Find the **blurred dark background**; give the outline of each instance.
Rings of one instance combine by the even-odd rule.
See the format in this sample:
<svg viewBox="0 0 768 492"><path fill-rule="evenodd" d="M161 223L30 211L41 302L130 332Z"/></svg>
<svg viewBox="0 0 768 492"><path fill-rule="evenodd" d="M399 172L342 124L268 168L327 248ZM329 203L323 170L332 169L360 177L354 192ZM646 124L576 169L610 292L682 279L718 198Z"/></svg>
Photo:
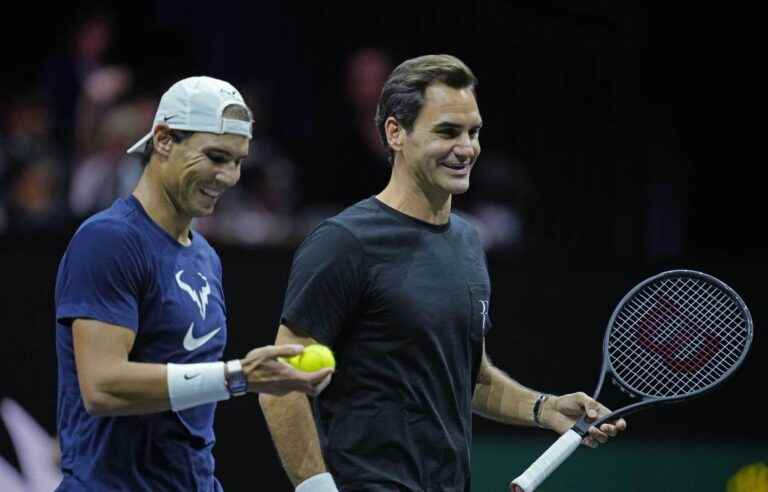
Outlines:
<svg viewBox="0 0 768 492"><path fill-rule="evenodd" d="M752 353L738 375L721 390L691 403L631 417L629 434L572 472L573 479L604 469L624 446L656 472L663 456L697 456L679 462L674 490L724 490L724 479L745 463L768 459L768 425L757 399L764 391L768 352L759 333L767 313L762 297L766 269L760 150L757 67L763 57L754 13L746 9L702 6L643 8L603 1L542 3L533 8L506 1L346 6L284 2L133 1L105 9L101 3L14 6L4 20L25 28L0 30L4 69L0 97L0 257L4 341L0 396L15 399L52 435L55 431L56 372L52 291L57 263L79 222L132 190L142 166L123 151L149 129L158 99L171 83L186 76L205 74L229 80L242 91L255 113L255 136L241 185L227 195L214 216L196 225L214 243L223 260L231 326L228 357L273 340L293 250L304 235L322 219L384 188L389 170L372 121L380 85L394 66L415 55L444 52L463 58L479 78L478 98L484 121L481 156L468 193L455 199L455 208L475 222L487 248L494 290L488 350L494 362L524 384L547 392L591 391L599 368L600 340L612 309L628 289L647 276L669 268L690 268L712 273L736 289L750 306L757 330ZM221 404L217 418L219 475L227 490L246 490L256 474L263 490L289 490L254 397ZM503 490L505 482L482 481L495 473L507 481L544 447L541 431L506 427L476 419L476 456L499 460L499 468L477 460L475 490ZM663 490L642 467L615 484L589 490ZM6 430L0 427L0 455L15 467L20 463ZM708 482L692 482L686 467L709 470ZM584 490L562 479L542 490Z"/></svg>

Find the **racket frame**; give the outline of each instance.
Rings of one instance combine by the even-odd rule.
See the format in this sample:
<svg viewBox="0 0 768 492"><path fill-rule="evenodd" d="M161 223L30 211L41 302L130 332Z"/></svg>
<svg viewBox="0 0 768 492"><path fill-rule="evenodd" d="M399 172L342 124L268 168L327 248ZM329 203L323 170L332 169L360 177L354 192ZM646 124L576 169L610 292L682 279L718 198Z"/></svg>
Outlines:
<svg viewBox="0 0 768 492"><path fill-rule="evenodd" d="M592 422L588 422L585 416L581 418L541 455L519 476L509 484L510 492L532 492L572 454L592 426L598 427L609 420L614 420L633 413L643 407L679 402L706 394L730 379L743 362L749 351L754 335L753 322L747 306L738 294L723 282L710 275L692 270L669 270L653 276L643 281L628 292L615 308L608 324L603 343L603 360L599 378L593 397L597 401L606 376L610 371L614 383L623 391L634 397L642 397L641 401L624 407ZM614 322L626 303L641 289L651 283L667 277L682 276L696 277L714 284L722 289L739 305L745 318L747 333L744 348L738 360L730 367L726 373L713 383L696 391L673 397L661 397L645 394L630 387L614 372L608 353L608 345Z"/></svg>
<svg viewBox="0 0 768 492"><path fill-rule="evenodd" d="M594 421L589 422L583 417L574 426L574 430L584 437L588 432L589 428L593 426L597 427L610 420L618 419L633 413L645 406L668 404L675 403L701 396L711 391L730 379L744 361L750 349L754 334L752 317L746 304L740 296L729 286L720 280L708 274L694 270L679 269L665 271L648 278L637 285L626 294L615 308L609 320L603 342L603 360L597 385L592 398L597 400L603 386L606 376L609 372L614 383L622 391L632 397L642 399L638 402L628 405ZM636 293L651 283L670 277L683 277L681 276L698 278L715 285L721 289L740 307L745 319L747 334L744 348L738 360L731 366L727 372L716 381L708 386L693 392L671 397L660 397L646 394L629 386L613 369L608 352L609 342L616 318L629 300L633 298Z"/></svg>

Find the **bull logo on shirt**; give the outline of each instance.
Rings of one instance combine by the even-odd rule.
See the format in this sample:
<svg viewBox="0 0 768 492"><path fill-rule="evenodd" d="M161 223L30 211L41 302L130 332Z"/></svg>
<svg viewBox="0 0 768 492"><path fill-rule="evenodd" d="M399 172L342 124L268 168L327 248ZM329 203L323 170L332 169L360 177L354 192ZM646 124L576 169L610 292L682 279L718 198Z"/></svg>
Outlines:
<svg viewBox="0 0 768 492"><path fill-rule="evenodd" d="M205 319L206 315L206 310L208 302L208 297L211 292L211 290L206 277L200 273L197 274L203 281L205 285L198 291L196 291L188 284L183 281L181 277L184 271L182 269L176 273L175 278L179 287L187 293L198 307L202 318Z"/></svg>

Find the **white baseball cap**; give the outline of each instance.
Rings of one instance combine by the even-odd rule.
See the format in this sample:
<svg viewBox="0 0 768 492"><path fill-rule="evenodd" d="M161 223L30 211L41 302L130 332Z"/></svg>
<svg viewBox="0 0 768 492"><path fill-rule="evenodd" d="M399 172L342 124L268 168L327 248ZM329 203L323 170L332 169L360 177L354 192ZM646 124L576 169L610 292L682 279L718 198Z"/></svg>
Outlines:
<svg viewBox="0 0 768 492"><path fill-rule="evenodd" d="M222 134L226 133L245 136L250 139L252 135L252 122L223 118L223 110L230 105L239 105L251 113L237 89L227 82L206 76L197 76L183 79L171 86L162 96L154 120L152 130L127 150L127 154L143 152L147 142L151 139L157 125L162 122L172 129Z"/></svg>

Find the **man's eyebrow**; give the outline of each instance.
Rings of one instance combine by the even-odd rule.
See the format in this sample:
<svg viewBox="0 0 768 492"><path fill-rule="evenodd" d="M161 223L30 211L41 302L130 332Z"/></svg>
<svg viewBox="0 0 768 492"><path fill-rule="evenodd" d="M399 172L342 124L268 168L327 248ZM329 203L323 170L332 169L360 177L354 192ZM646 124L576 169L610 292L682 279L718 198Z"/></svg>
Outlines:
<svg viewBox="0 0 768 492"><path fill-rule="evenodd" d="M229 150L217 147L210 147L202 149L205 153L214 153L222 155L223 157L230 158L242 159L246 158L248 154L238 156L229 151Z"/></svg>
<svg viewBox="0 0 768 492"><path fill-rule="evenodd" d="M438 129L460 129L464 126L450 121L442 121L435 124L433 128ZM482 128L482 121L480 123L471 127L472 128Z"/></svg>
<svg viewBox="0 0 768 492"><path fill-rule="evenodd" d="M462 126L458 124L448 121L441 121L443 122L439 122L434 125L435 128L459 128Z"/></svg>

